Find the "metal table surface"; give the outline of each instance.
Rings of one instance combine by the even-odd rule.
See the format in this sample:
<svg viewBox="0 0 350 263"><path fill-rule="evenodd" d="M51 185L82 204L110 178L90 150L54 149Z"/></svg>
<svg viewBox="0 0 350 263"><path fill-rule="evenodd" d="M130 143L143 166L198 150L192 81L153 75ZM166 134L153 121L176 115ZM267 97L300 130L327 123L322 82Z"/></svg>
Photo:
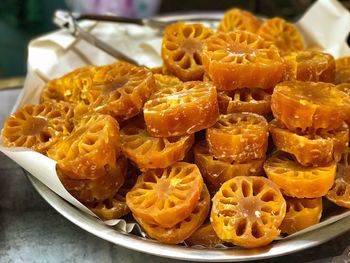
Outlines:
<svg viewBox="0 0 350 263"><path fill-rule="evenodd" d="M107 242L86 232L67 220L46 203L34 189L20 167L0 152L0 262L97 262L101 263L114 262L179 262L179 261L148 255L117 246ZM276 262L350 262L350 231L339 237L319 246L293 254L268 260L261 260L260 263ZM20 90L0 90L0 127L1 129L5 120L15 102Z"/></svg>

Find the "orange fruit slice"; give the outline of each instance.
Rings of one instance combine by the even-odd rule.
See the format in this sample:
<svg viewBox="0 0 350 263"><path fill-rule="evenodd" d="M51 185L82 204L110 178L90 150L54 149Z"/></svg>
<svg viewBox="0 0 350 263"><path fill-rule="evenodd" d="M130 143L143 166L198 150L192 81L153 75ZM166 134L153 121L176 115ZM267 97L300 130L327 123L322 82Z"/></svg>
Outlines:
<svg viewBox="0 0 350 263"><path fill-rule="evenodd" d="M293 155L299 163L305 166L324 166L332 162L338 162L341 158L342 154L347 150L349 138L349 129L346 123L337 129L330 131L320 131L316 134L307 134L305 135L294 133L283 127L275 120L274 120L269 123L270 131L274 144L278 149L289 153Z"/></svg>
<svg viewBox="0 0 350 263"><path fill-rule="evenodd" d="M319 222L322 214L322 198L304 199L293 198L289 197L285 197L286 202L287 206L287 209L285 217L280 226L280 229L282 233L292 234L299 231L316 224Z"/></svg>
<svg viewBox="0 0 350 263"><path fill-rule="evenodd" d="M47 150L51 148L59 139L68 136L73 129L71 121L73 116L73 108L69 103L61 102L46 102L46 103L35 105L27 105L17 111L7 118L2 133L3 145L7 147L23 147L30 148L43 154L46 154Z"/></svg>
<svg viewBox="0 0 350 263"><path fill-rule="evenodd" d="M350 56L346 56L348 57L342 57L338 59L335 61L336 65L335 83L337 84L346 83L350 83Z"/></svg>
<svg viewBox="0 0 350 263"><path fill-rule="evenodd" d="M299 133L313 133L319 129L331 130L339 128L347 117L350 109L350 98L336 88L336 86L330 83L316 82L288 81L280 83L276 86L272 95L271 104L272 111L275 118L286 126L290 130Z"/></svg>
<svg viewBox="0 0 350 263"><path fill-rule="evenodd" d="M186 239L186 244L187 244L191 246L196 246L198 245L210 248L214 248L216 246L220 244L222 244L222 242L216 234L211 224L210 223L206 223L199 227L190 237Z"/></svg>
<svg viewBox="0 0 350 263"><path fill-rule="evenodd" d="M267 149L268 137L268 124L264 117L253 113L233 113L225 115L221 115L217 123L206 130L206 138L210 153L217 159L229 162L235 161L236 162L248 162L252 160L264 158Z"/></svg>
<svg viewBox="0 0 350 263"><path fill-rule="evenodd" d="M260 23L256 17L251 13L247 11L236 8L233 8L225 12L224 16L220 22L218 29L218 31L225 32L233 31L234 30L238 30L247 31L255 33L259 29L260 25Z"/></svg>
<svg viewBox="0 0 350 263"><path fill-rule="evenodd" d="M264 177L248 176L238 176L224 183L216 194L212 200L213 201L210 219L213 227L216 233L221 240L232 243L236 245L248 248L260 247L268 244L274 240L280 233L279 227L286 213L286 203L277 185Z"/></svg>
<svg viewBox="0 0 350 263"><path fill-rule="evenodd" d="M273 87L282 80L285 69L285 65L276 47L269 44L256 34L245 31L236 30L228 33L217 33L207 40L203 48L203 64L206 72L213 81L219 90L231 90L239 88L256 88L269 89Z"/></svg>
<svg viewBox="0 0 350 263"><path fill-rule="evenodd" d="M150 224L158 225L167 228L171 228L188 217L197 204L203 187L203 180L200 172L196 165L182 162L178 162L164 169L155 169L146 171L140 176L132 189L127 193L126 198L127 204L134 216Z"/></svg>
<svg viewBox="0 0 350 263"><path fill-rule="evenodd" d="M157 137L165 137L180 136L193 133L211 126L216 122L219 114L216 89L213 84L197 81L188 82L171 87L165 88L158 92L155 97L146 102L143 109L144 117L149 135Z"/></svg>
<svg viewBox="0 0 350 263"><path fill-rule="evenodd" d="M265 159L264 158L250 161L245 163L227 162L222 161L217 159L210 154L207 145L205 141L200 141L202 142L198 142L194 148L194 152L195 162L200 170L205 181L211 185L211 190L218 190L223 183L237 176L254 176L261 175L263 171L262 167Z"/></svg>
<svg viewBox="0 0 350 263"><path fill-rule="evenodd" d="M210 37L214 33L211 29L206 27L201 24L187 24L180 22L169 25L166 29L165 29L161 51L163 60L167 70L172 74L184 81L202 80L204 72L201 53L204 40Z"/></svg>
<svg viewBox="0 0 350 263"><path fill-rule="evenodd" d="M145 231L149 237L156 239L163 243L172 244L177 244L182 242L186 240L206 219L210 209L210 196L208 191L204 185L199 201L196 206L184 220L178 223L174 226L165 228L156 224L151 224L138 217L134 215L134 217L141 226Z"/></svg>
<svg viewBox="0 0 350 263"><path fill-rule="evenodd" d="M332 186L334 181L336 170L336 163L332 163L325 167L306 167L294 161L290 155L284 152L278 151L265 161L264 168L265 172L270 180L277 184L285 195L292 197L303 198L317 198L326 195L328 191Z"/></svg>
<svg viewBox="0 0 350 263"><path fill-rule="evenodd" d="M278 17L275 18L267 19L260 27L257 33L267 41L272 43L283 53L295 51L299 51L304 49L304 45L303 40L300 34L294 26L283 19Z"/></svg>

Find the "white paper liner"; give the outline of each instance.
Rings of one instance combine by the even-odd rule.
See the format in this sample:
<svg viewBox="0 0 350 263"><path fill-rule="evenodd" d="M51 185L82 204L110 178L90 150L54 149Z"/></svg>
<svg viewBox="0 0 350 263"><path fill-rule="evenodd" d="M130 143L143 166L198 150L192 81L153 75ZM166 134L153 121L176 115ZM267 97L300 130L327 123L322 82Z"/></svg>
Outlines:
<svg viewBox="0 0 350 263"><path fill-rule="evenodd" d="M77 40L66 31L60 30L35 39L29 44L28 61L28 71L23 90L13 110L30 103L38 103L41 91L48 79L59 77L79 67L90 64L101 65L113 63L115 59L97 48L82 40ZM350 29L350 14L337 0L319 0L312 6L296 24L303 36L307 47L318 47L330 53L336 58L350 54L350 49L346 42ZM133 25L124 25L112 23L84 21L80 23L81 27L135 59L141 64L150 67L160 66L162 62L160 55L160 50L162 37L154 29ZM17 163L52 190L74 206L90 215L96 216L86 207L69 194L59 180L55 170L56 162L43 155L28 149L0 147L0 151ZM329 214L325 211L319 224L313 226L286 237L279 237L278 239L291 238L333 223L350 215L350 211L339 208L335 213ZM129 233L135 229L138 234L145 238L146 235L136 223L128 223L123 219L105 221L104 223L124 232ZM224 245L218 245L217 248L228 248Z"/></svg>

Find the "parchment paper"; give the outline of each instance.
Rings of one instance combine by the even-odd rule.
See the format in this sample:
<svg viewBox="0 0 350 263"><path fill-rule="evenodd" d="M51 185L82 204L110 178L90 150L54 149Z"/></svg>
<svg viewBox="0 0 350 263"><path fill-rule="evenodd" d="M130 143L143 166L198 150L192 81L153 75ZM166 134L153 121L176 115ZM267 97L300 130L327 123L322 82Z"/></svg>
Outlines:
<svg viewBox="0 0 350 263"><path fill-rule="evenodd" d="M14 110L28 103L38 103L41 91L48 79L59 77L79 67L90 64L101 65L112 63L115 59L97 48L82 40L77 40L66 31L60 30L45 35L30 42L28 56L28 71L23 91L16 104ZM319 0L312 6L296 24L304 38L306 46L320 48L330 53L336 58L350 54L350 50L346 42L350 29L350 14L337 0ZM139 26L101 22L83 21L79 25L97 37L124 52L135 59L141 64L150 67L160 66L162 62L160 55L161 37L156 30ZM45 156L27 149L19 148L10 148L0 147L0 150L56 193L76 207L90 215L96 216L66 191L57 176L55 168L56 162ZM310 231L335 222L350 215L350 211L340 208L332 211L325 210L320 223L287 237L286 238ZM135 227L135 223L126 223L123 219L105 221L105 223L128 233ZM137 232L142 236L146 236L137 225Z"/></svg>

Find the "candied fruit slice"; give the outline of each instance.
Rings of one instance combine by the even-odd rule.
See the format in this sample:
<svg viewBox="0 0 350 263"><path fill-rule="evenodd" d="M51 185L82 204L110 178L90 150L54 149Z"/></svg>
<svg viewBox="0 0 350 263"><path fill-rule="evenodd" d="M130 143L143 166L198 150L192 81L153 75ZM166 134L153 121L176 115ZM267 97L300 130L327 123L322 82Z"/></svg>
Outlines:
<svg viewBox="0 0 350 263"><path fill-rule="evenodd" d="M338 59L335 61L336 65L335 82L337 84L346 83L350 83L350 56L346 57L342 57Z"/></svg>
<svg viewBox="0 0 350 263"><path fill-rule="evenodd" d="M262 167L265 159L264 158L250 161L245 163L225 162L217 159L210 154L207 145L205 141L200 141L202 142L197 143L194 149L195 162L200 170L205 181L211 185L211 190L218 190L223 183L237 176L254 176L261 175L263 171Z"/></svg>
<svg viewBox="0 0 350 263"><path fill-rule="evenodd" d="M318 51L310 50L306 50L304 51L298 51L289 53L284 56L285 61L287 66L286 71L285 80L294 80L319 82L325 82L334 83L335 79L335 61L332 55Z"/></svg>
<svg viewBox="0 0 350 263"><path fill-rule="evenodd" d="M276 47L268 43L256 34L245 31L236 30L228 33L218 33L214 35L205 42L203 48L203 63L205 71L213 81L219 90L231 90L239 88L256 88L269 89L273 87L282 80L285 69L284 63Z"/></svg>
<svg viewBox="0 0 350 263"><path fill-rule="evenodd" d="M73 129L71 121L73 116L73 108L69 103L61 102L46 102L38 105L27 105L17 111L7 118L2 133L3 145L7 147L23 147L30 148L43 154L46 154L47 150L51 148L59 139L68 136Z"/></svg>
<svg viewBox="0 0 350 263"><path fill-rule="evenodd" d="M168 26L165 30L162 46L162 57L167 70L174 75L183 81L202 80L204 72L202 61L202 57L201 50L202 52L203 41L210 37L214 33L211 29L206 27L201 24L187 24L179 22Z"/></svg>
<svg viewBox="0 0 350 263"><path fill-rule="evenodd" d="M220 244L222 244L222 240L220 240L210 223L205 223L196 230L190 237L185 240L187 245L193 246L198 245L210 248L213 248Z"/></svg>
<svg viewBox="0 0 350 263"><path fill-rule="evenodd" d="M163 89L155 95L158 95L146 102L143 112L148 132L151 136L160 137L165 137L180 136L193 133L211 126L217 121L219 114L216 89L214 85L210 83L197 81L192 81Z"/></svg>
<svg viewBox="0 0 350 263"><path fill-rule="evenodd" d="M58 166L64 173L64 174L72 179L93 179L105 175L107 170L113 166L120 153L120 145L119 126L117 121L109 115L95 114L85 116L74 128L71 134L67 137L57 142L48 152L48 156L58 162Z"/></svg>
<svg viewBox="0 0 350 263"><path fill-rule="evenodd" d="M289 153L293 155L299 163L305 166L325 166L331 162L337 162L341 159L341 155L347 150L349 138L349 129L346 123L343 123L342 126L335 130L325 131L320 130L315 134L307 134L305 135L294 133L283 127L275 120L270 122L269 127L272 138L275 145L278 149Z"/></svg>
<svg viewBox="0 0 350 263"><path fill-rule="evenodd" d="M41 102L53 100L56 101L65 101L69 102L74 103L81 101L81 91L84 89L89 89L93 84L93 77L95 73L97 67L93 66L84 66L86 67L79 68L61 77L56 79L50 80L44 88L41 95Z"/></svg>
<svg viewBox="0 0 350 263"><path fill-rule="evenodd" d="M125 157L120 157L114 165L107 167L104 174L97 178L91 179L77 179L71 178L64 173L58 166L57 169L57 173L59 178L64 186L70 194L83 203L89 203L111 198L116 194L118 190L123 184L125 180L125 176L127 168L127 161Z"/></svg>
<svg viewBox="0 0 350 263"><path fill-rule="evenodd" d="M204 184L200 171L196 165L182 162L178 162L164 169L155 169L146 171L140 176L132 189L127 193L126 198L127 204L135 217L139 218L148 223L157 225L168 228L172 228L177 224L188 217L197 204Z"/></svg>
<svg viewBox="0 0 350 263"><path fill-rule="evenodd" d="M149 223L141 218L134 215L134 217L141 226L145 231L149 237L156 239L163 243L172 244L177 244L182 242L190 236L205 221L208 215L210 208L210 196L208 191L206 187L204 186L200 196L200 199L195 207L186 218L178 223L172 227L163 227L157 224Z"/></svg>
<svg viewBox="0 0 350 263"><path fill-rule="evenodd" d="M284 218L286 210L286 203L277 185L264 177L248 176L238 176L224 183L216 194L212 200L213 201L210 219L213 227L216 233L221 240L232 243L236 245L248 248L260 247L266 245L274 240L278 236L280 232L278 228Z"/></svg>
<svg viewBox="0 0 350 263"><path fill-rule="evenodd" d="M251 13L247 11L236 8L233 8L225 12L224 16L221 20L218 29L218 31L225 32L233 31L234 30L238 30L247 31L255 33L259 29L260 25L260 23L256 17Z"/></svg>
<svg viewBox="0 0 350 263"><path fill-rule="evenodd" d="M271 107L273 114L277 120L284 124L289 130L302 133L313 133L320 129L330 130L339 128L347 117L350 109L350 98L336 88L336 86L330 83L316 82L290 81L286 81L277 85L274 89L271 100Z"/></svg>
<svg viewBox="0 0 350 263"><path fill-rule="evenodd" d="M293 198L289 197L285 197L287 208L285 217L280 226L280 229L282 233L292 234L299 231L316 224L319 222L322 214L322 198L304 199Z"/></svg>
<svg viewBox="0 0 350 263"><path fill-rule="evenodd" d="M127 207L125 197L124 197L117 193L113 197L97 202L91 204L87 204L87 207L100 218L103 220L108 220L117 219L122 217L126 215L130 212L129 208Z"/></svg>
<svg viewBox="0 0 350 263"><path fill-rule="evenodd" d="M121 140L122 150L125 156L132 160L141 169L164 168L178 161L183 160L186 154L191 147L194 141L194 134L177 137L159 138L150 136L146 129L145 124L141 122L141 123L134 122L125 126L121 131Z"/></svg>
<svg viewBox="0 0 350 263"><path fill-rule="evenodd" d="M274 17L276 18L267 19L260 27L257 33L267 41L273 43L280 51L285 53L288 52L299 51L304 49L304 45L303 40L300 34L294 26L290 23L279 17Z"/></svg>
<svg viewBox="0 0 350 263"><path fill-rule="evenodd" d="M271 95L265 91L261 89L245 88L241 88L243 89L239 89L231 91L222 91L218 92L218 101L220 113L223 114L239 112L250 112L265 116L266 115L271 112Z"/></svg>
<svg viewBox="0 0 350 263"><path fill-rule="evenodd" d="M177 85L182 83L182 81L178 78L174 76L159 74L154 74L155 84L154 94L151 96L154 97L158 96L158 93L161 93L163 89Z"/></svg>
<svg viewBox="0 0 350 263"><path fill-rule="evenodd" d="M284 194L291 197L304 198L317 198L325 195L332 186L335 177L336 169L336 163L334 162L327 166L323 167L305 167L293 160L290 154L278 151L266 160L264 165L264 169L269 179L279 186Z"/></svg>
<svg viewBox="0 0 350 263"><path fill-rule="evenodd" d="M233 113L225 115L220 115L218 122L213 126L206 130L206 138L210 153L216 158L220 160L230 162L234 161L239 163L244 162L248 162L255 159L263 159L266 153L268 141L268 124L265 118L259 115L252 113Z"/></svg>

